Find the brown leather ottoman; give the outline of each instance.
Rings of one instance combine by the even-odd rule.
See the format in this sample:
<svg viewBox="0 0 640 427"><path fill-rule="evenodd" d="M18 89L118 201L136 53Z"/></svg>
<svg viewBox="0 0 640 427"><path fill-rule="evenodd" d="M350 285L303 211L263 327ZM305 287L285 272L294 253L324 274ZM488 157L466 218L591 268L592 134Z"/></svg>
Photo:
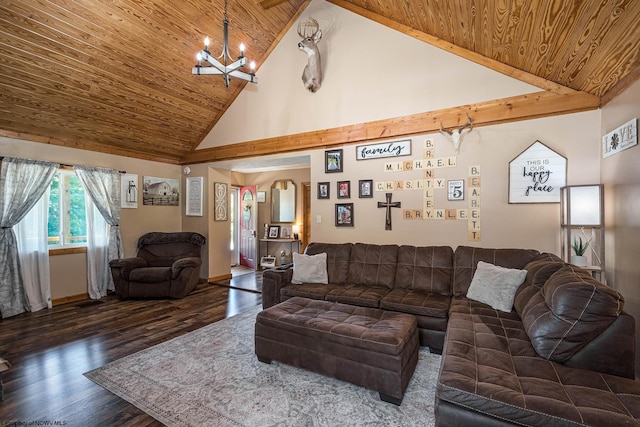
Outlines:
<svg viewBox="0 0 640 427"><path fill-rule="evenodd" d="M295 297L261 311L256 318L255 331L255 351L260 361L267 363L275 360L378 391L382 400L400 405L417 363L419 342L416 319L412 315L325 301Z"/></svg>

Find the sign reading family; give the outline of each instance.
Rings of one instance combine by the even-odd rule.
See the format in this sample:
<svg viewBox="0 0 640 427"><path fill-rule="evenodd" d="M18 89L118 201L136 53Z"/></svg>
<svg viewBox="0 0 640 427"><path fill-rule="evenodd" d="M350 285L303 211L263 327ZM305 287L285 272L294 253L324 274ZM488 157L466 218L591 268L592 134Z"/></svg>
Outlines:
<svg viewBox="0 0 640 427"><path fill-rule="evenodd" d="M510 162L509 171L509 203L560 203L560 188L566 184L566 177L567 159L540 142L538 140Z"/></svg>
<svg viewBox="0 0 640 427"><path fill-rule="evenodd" d="M361 160L391 157L397 157L411 155L411 140L404 140L402 141L386 142L382 143L362 145L356 147L356 159Z"/></svg>

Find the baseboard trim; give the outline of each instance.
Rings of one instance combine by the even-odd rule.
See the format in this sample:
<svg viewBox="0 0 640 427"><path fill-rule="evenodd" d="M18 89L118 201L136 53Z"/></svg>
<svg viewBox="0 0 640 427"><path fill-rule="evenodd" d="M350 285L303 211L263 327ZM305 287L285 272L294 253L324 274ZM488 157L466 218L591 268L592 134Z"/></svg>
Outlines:
<svg viewBox="0 0 640 427"><path fill-rule="evenodd" d="M230 279L232 278L232 274L230 273L227 274L219 276L211 277L208 280L209 283L217 281L225 280Z"/></svg>
<svg viewBox="0 0 640 427"><path fill-rule="evenodd" d="M80 294L53 299L52 300L52 304L53 306L70 303L86 300L90 298L88 293L82 293L84 294Z"/></svg>

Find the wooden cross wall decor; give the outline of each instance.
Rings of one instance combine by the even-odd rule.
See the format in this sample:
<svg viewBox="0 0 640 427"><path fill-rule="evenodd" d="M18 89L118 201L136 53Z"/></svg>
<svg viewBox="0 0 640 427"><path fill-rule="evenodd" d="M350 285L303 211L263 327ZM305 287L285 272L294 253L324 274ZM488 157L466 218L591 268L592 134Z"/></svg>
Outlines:
<svg viewBox="0 0 640 427"><path fill-rule="evenodd" d="M386 193L386 202L378 202L378 208L386 208L385 230L392 230L391 213L391 208L401 208L401 202L391 202L392 197L392 193Z"/></svg>

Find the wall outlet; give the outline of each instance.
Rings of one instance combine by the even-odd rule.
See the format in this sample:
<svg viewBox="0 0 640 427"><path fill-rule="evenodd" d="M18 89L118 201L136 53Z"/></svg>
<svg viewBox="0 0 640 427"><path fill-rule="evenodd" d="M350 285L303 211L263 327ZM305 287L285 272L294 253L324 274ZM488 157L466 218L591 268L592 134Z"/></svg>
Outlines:
<svg viewBox="0 0 640 427"><path fill-rule="evenodd" d="M322 222L322 218L321 215L317 215L316 219L316 223L319 224Z"/></svg>

